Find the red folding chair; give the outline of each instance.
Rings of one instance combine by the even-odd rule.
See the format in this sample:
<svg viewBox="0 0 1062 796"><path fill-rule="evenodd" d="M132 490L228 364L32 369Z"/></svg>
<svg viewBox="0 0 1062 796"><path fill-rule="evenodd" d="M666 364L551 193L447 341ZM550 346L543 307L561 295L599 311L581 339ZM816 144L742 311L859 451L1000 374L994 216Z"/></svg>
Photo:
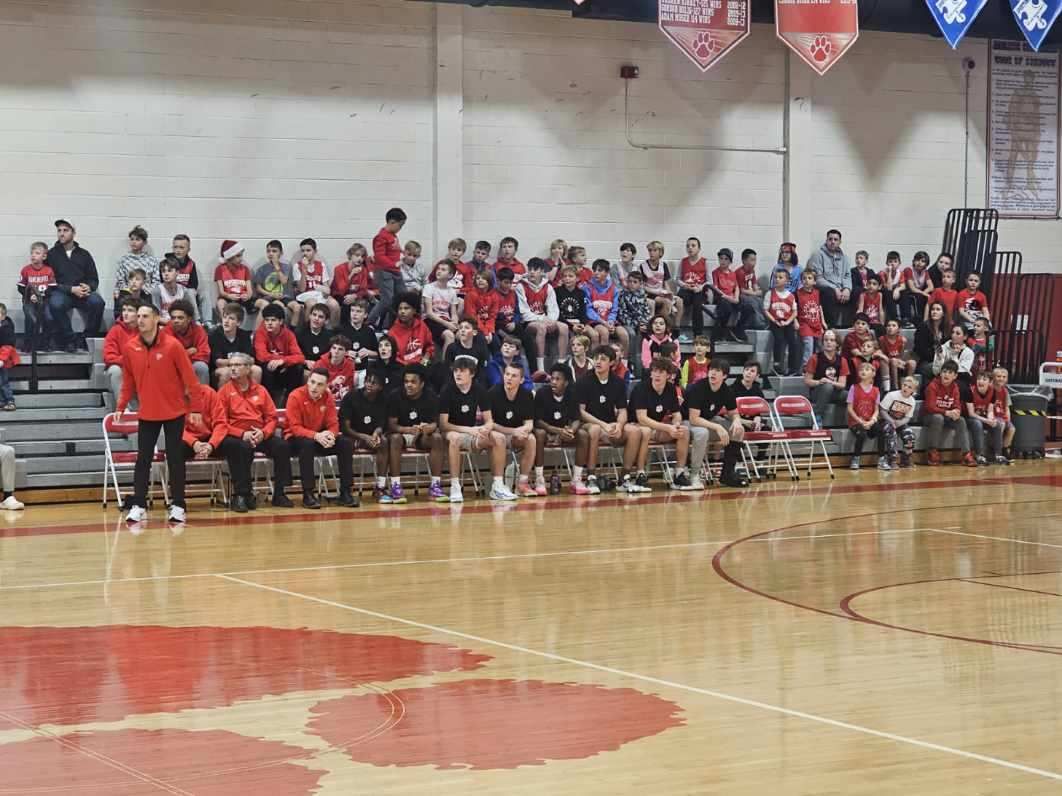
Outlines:
<svg viewBox="0 0 1062 796"><path fill-rule="evenodd" d="M763 476L770 478L776 477L778 464L777 459L780 454L792 479L797 480L799 476L787 450L785 432L776 426L775 420L769 404L764 398L757 396L745 396L736 398L737 412L743 418L760 418L763 427L758 431L745 430L741 450L742 460L747 472L751 473L756 481L763 481L752 444L767 444L767 458Z"/></svg>
<svg viewBox="0 0 1062 796"><path fill-rule="evenodd" d="M831 479L835 477L826 444L832 441L832 433L828 430L820 428L814 414L813 406L807 397L798 395L777 396L774 402L775 428L783 433L782 443L785 447L792 466L796 469L796 462L792 452L792 445L803 443L808 445L807 465L809 479L815 465L814 458L816 449L821 449L825 466L829 472ZM805 419L811 427L803 428L785 428L784 419L800 420Z"/></svg>
<svg viewBox="0 0 1062 796"><path fill-rule="evenodd" d="M130 473L134 470L138 453L134 451L114 451L112 447L112 435L127 438L138 434L138 414L126 412L122 415L120 421L116 413L107 414L102 421L102 434L105 447L105 463L104 482L102 490L102 504L105 509L108 503L108 490L113 488L116 504L122 506L122 494L118 478L118 472ZM168 502L168 486L165 467L165 454L156 448L153 455L149 479L149 496L157 478L162 490L164 500Z"/></svg>

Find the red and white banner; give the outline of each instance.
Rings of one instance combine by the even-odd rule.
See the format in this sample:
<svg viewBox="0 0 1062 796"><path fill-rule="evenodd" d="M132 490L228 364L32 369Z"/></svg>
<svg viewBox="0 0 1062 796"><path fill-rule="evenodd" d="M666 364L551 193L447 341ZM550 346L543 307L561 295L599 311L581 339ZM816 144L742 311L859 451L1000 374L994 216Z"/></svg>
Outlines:
<svg viewBox="0 0 1062 796"><path fill-rule="evenodd" d="M658 0L659 29L678 46L702 71L706 71L750 33L750 0Z"/></svg>
<svg viewBox="0 0 1062 796"><path fill-rule="evenodd" d="M804 62L820 75L825 73L857 39L859 34L857 0L775 0L776 33Z"/></svg>

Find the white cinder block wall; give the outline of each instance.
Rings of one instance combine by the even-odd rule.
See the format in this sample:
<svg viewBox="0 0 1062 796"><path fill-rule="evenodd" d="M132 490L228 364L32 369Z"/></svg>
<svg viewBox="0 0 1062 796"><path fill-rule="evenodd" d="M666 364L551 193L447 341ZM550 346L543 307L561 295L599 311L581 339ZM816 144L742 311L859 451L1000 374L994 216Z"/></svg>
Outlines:
<svg viewBox="0 0 1062 796"><path fill-rule="evenodd" d="M193 4L169 0L24 0L0 6L0 253L8 273L0 297L12 302L14 277L33 239L53 240L52 220L69 216L96 258L106 287L131 225L142 222L160 254L176 231L191 235L202 276L209 278L220 239L239 238L257 259L269 238L278 237L292 250L302 236L317 237L326 260L337 262L354 239L368 243L388 206L401 205L411 217L402 239L420 239L427 258L439 257L448 238L520 238L522 257L543 253L554 236L585 244L591 256L615 257L620 242L662 239L676 260L687 235L701 236L706 249L754 247L770 262L783 237L797 241L804 259L829 225L842 228L849 251L867 247L877 262L888 248L938 250L946 211L963 203L963 55L978 60L972 80L969 203L984 203L987 42L970 39L955 53L937 38L867 33L824 79L789 57L764 25L704 76L651 25L574 20L564 13L381 0L222 0ZM1062 238L1056 221L1004 221L1000 247L1021 249L1028 270L1062 270L1054 257ZM623 63L638 63L643 76L630 84L631 138L650 147L720 145L771 149L783 145L789 109L789 182L779 154L632 148L625 133Z"/></svg>

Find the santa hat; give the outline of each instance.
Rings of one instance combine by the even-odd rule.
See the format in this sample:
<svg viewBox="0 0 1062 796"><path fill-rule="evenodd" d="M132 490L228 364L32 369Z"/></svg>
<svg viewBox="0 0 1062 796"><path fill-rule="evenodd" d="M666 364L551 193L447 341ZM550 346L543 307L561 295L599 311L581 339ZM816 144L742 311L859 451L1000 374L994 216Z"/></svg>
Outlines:
<svg viewBox="0 0 1062 796"><path fill-rule="evenodd" d="M228 260L244 252L246 247L235 241L231 240L225 240L221 245L220 250L221 260Z"/></svg>

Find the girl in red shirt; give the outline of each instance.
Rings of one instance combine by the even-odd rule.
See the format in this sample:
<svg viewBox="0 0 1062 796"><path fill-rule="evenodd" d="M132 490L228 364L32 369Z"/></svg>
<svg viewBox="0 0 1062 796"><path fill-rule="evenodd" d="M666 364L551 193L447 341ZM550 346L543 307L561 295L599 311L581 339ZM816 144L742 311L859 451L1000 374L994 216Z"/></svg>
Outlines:
<svg viewBox="0 0 1062 796"><path fill-rule="evenodd" d="M473 276L471 288L466 292L464 308L464 316L474 318L477 322L480 331L489 345L492 343L496 326L496 319L499 307L499 298L496 292L491 288L489 277L485 271L479 271Z"/></svg>
<svg viewBox="0 0 1062 796"><path fill-rule="evenodd" d="M850 388L847 400L847 414L849 429L853 436L853 453L850 464L850 469L857 472L860 468L860 461L864 444L867 438L876 438L879 459L878 468L882 470L891 470L892 466L884 455L884 434L879 410L880 394L878 388L874 386L875 370L872 364L865 362L859 366L859 382Z"/></svg>
<svg viewBox="0 0 1062 796"><path fill-rule="evenodd" d="M774 369L775 375L801 376L801 347L798 337L798 314L796 297L787 289L789 275L783 268L774 272L774 285L766 299L766 312L773 341Z"/></svg>

